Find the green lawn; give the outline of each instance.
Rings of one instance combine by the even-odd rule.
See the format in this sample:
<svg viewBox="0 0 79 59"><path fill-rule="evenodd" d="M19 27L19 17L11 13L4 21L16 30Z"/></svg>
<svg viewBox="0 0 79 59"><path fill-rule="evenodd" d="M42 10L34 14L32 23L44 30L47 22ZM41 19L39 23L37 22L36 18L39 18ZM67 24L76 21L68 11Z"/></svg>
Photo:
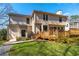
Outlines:
<svg viewBox="0 0 79 59"><path fill-rule="evenodd" d="M47 41L43 42L30 42L26 43L16 44L13 46L9 52L9 55L16 56L78 56L79 54L79 46L77 45L70 45L62 43L58 43L50 41Z"/></svg>
<svg viewBox="0 0 79 59"><path fill-rule="evenodd" d="M1 40L0 41L0 46L6 41Z"/></svg>

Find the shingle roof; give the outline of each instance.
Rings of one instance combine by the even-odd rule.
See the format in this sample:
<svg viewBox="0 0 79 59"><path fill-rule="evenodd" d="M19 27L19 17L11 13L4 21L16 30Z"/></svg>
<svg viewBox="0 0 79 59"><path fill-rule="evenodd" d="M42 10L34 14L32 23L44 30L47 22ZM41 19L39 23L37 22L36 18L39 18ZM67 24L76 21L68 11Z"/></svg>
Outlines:
<svg viewBox="0 0 79 59"><path fill-rule="evenodd" d="M32 14L35 13L41 13L50 15L57 16L63 17L67 17L69 16L60 15L47 12L40 11L34 10Z"/></svg>
<svg viewBox="0 0 79 59"><path fill-rule="evenodd" d="M34 10L32 13L32 17L34 13L41 13L50 15L55 16L63 17L67 17L67 16L55 14L47 12L40 11ZM20 16L24 16L27 17L25 16L31 17L31 15L26 15L15 13L9 13L8 15Z"/></svg>
<svg viewBox="0 0 79 59"><path fill-rule="evenodd" d="M12 16L10 15L15 16L22 16L27 17L31 17L31 15L26 15L15 13L10 13L7 15Z"/></svg>

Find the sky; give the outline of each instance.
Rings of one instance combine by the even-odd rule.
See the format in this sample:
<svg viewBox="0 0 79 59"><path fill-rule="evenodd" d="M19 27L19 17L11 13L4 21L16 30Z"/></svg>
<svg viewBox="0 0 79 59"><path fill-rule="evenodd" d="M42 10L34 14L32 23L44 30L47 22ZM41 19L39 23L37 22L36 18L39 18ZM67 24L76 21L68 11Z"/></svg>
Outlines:
<svg viewBox="0 0 79 59"><path fill-rule="evenodd" d="M79 4L77 3L14 3L16 4L11 4L13 9L18 13L27 15L31 15L33 10L38 10L52 13L55 13L59 10L61 10L64 15L79 15Z"/></svg>
<svg viewBox="0 0 79 59"><path fill-rule="evenodd" d="M59 10L61 10L64 16L65 15L69 16L72 15L79 15L79 3L10 3L10 4L14 11L16 11L16 13L27 15L31 15L33 10L37 10L51 13L55 13ZM5 19L0 19L0 24L6 21L5 20ZM0 10L2 8L2 4L4 3L0 4ZM8 5L8 4L7 3L7 5ZM2 25L2 27L3 27L3 26Z"/></svg>

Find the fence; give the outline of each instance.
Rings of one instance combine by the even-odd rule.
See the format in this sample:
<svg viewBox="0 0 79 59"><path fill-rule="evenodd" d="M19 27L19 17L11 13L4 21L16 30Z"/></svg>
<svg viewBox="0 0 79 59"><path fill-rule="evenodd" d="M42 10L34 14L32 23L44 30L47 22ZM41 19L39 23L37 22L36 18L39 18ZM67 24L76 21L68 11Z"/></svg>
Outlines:
<svg viewBox="0 0 79 59"><path fill-rule="evenodd" d="M79 36L79 29L71 29L68 31L57 31L59 30L55 31L50 31L37 33L35 36L37 38L48 39L61 38L68 37L72 37Z"/></svg>

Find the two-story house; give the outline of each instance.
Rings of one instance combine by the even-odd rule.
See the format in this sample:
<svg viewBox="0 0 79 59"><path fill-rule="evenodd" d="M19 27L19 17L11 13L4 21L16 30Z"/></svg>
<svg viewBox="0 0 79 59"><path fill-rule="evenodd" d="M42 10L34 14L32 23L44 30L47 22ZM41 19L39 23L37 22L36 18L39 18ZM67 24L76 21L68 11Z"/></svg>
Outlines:
<svg viewBox="0 0 79 59"><path fill-rule="evenodd" d="M12 41L16 41L16 38L19 37L28 37L29 32L33 32L34 34L40 32L51 30L59 30L68 31L69 29L69 25L67 21L67 16L60 15L56 14L49 13L47 12L37 11L33 11L32 15L28 16L30 15L13 14L14 13L7 14L9 15L9 19L8 32L8 38Z"/></svg>

